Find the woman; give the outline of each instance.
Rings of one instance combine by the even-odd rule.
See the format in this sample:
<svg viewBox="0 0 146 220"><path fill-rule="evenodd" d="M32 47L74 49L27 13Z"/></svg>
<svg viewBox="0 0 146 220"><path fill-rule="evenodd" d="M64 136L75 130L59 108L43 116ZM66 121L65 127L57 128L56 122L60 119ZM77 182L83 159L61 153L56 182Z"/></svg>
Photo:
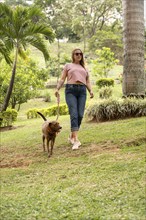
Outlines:
<svg viewBox="0 0 146 220"><path fill-rule="evenodd" d="M90 98L93 98L93 94L90 83L89 76L87 69L85 67L84 59L82 51L79 49L74 49L72 52L72 63L66 64L64 67L61 78L57 85L57 89L55 93L55 96L59 98L60 94L59 95L59 90L63 85L67 78L67 82L65 90L65 96L67 105L68 105L70 117L71 131L71 133L69 137L69 140L73 146L72 147L73 150L77 150L81 143L78 139L78 133L83 117L85 108L86 98L86 87L90 94Z"/></svg>

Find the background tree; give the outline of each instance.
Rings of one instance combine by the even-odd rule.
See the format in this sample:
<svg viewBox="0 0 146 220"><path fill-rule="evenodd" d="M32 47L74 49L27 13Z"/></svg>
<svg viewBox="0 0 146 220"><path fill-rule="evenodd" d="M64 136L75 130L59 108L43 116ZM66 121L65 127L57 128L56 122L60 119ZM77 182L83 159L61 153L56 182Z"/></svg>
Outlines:
<svg viewBox="0 0 146 220"><path fill-rule="evenodd" d="M68 63L72 61L71 60L70 56L68 56L64 53L62 53L60 57L60 60L58 61L58 58L56 57L55 56L50 58L50 59L47 63L47 70L49 77L49 78L54 77L56 77L58 82L59 77L64 65L66 64L64 63ZM59 65L58 67L58 62L59 64Z"/></svg>
<svg viewBox="0 0 146 220"><path fill-rule="evenodd" d="M17 68L17 72L13 89L9 103L9 107L16 109L16 104L19 111L21 104L25 103L26 102L30 99L35 97L38 90L44 88L44 84L48 78L47 70L45 69L40 69L38 68L36 63L30 59L24 60L20 58L19 57ZM7 89L9 85L9 80L11 73L11 67L7 65L4 61L1 61L0 70L1 74L0 78L1 84L1 89L0 104L2 104L7 91Z"/></svg>
<svg viewBox="0 0 146 220"><path fill-rule="evenodd" d="M53 29L54 30L58 45L57 56L57 60L56 67L55 67L57 70L56 74L60 72L60 56L61 52L60 47L60 40L64 38L69 36L69 33L71 33L71 27L72 17L70 13L70 8L72 4L72 2L69 3L71 4L66 4L66 1L68 0L45 0L43 1L37 0L34 1L35 4L40 6L45 12L49 23Z"/></svg>
<svg viewBox="0 0 146 220"><path fill-rule="evenodd" d="M114 53L116 58L120 60L120 63L124 62L123 61L123 48L122 37L121 24L120 27L116 28L116 30L113 30L111 26L105 29L100 31L100 30L96 32L96 34L90 39L89 40L89 45L88 43L89 50L92 53L91 55L94 57L92 54L94 54L95 53L95 49L102 49L102 47L107 47L111 49Z"/></svg>
<svg viewBox="0 0 146 220"><path fill-rule="evenodd" d="M111 23L115 22L119 17L120 19L121 9L120 10L121 2L120 0L102 0L104 1L98 0L94 1L94 0L91 1L85 0L81 1L76 1L74 2L73 13L74 17L73 21L74 29L77 27L76 31L81 31L81 34L83 37L83 31L84 29L88 30L86 33L87 36L85 37L90 38L95 35L98 30L103 30L104 26L110 23ZM80 29L79 27L80 24Z"/></svg>
<svg viewBox="0 0 146 220"><path fill-rule="evenodd" d="M131 93L136 94L144 94L145 85L144 80L144 27L144 1L142 0L122 0L123 7L124 31L123 29L124 51L124 59L123 80L123 94L128 97Z"/></svg>
<svg viewBox="0 0 146 220"><path fill-rule="evenodd" d="M93 65L93 72L95 76L99 75L101 77L106 77L107 79L109 71L114 67L114 65L118 63L118 61L119 60L115 59L114 54L110 49L110 48L103 47L102 50L96 50L96 52L97 58L92 61Z"/></svg>
<svg viewBox="0 0 146 220"><path fill-rule="evenodd" d="M41 6L43 9L48 15L49 20L56 31L58 28L58 30L62 29L64 31L60 31L64 34L64 36L68 37L78 35L79 39L83 40L90 38L95 34L97 30L101 30L105 27L104 26L110 23L114 23L117 19L120 19L121 11L121 0L90 0L92 1L86 0L81 1L77 0L71 0L73 1L67 0L46 0L42 1L38 0L35 0L34 3Z"/></svg>
<svg viewBox="0 0 146 220"><path fill-rule="evenodd" d="M49 55L47 47L43 38L43 36L46 36L49 41L53 41L54 37L54 35L50 27L42 22L42 18L44 18L44 15L39 8L35 7L31 7L27 8L26 7L18 6L14 8L12 8L5 4L1 3L0 4L0 18L1 16L0 25L0 33L1 39L3 39L7 38L7 44L12 46L10 47L15 49L14 52L15 52L12 70L12 73L8 89L5 98L2 108L2 111L5 111L7 109L12 92L15 78L16 70L17 66L18 54L25 59L25 55L24 51L26 47L26 46L31 45L35 47L43 53L45 60L49 60Z"/></svg>

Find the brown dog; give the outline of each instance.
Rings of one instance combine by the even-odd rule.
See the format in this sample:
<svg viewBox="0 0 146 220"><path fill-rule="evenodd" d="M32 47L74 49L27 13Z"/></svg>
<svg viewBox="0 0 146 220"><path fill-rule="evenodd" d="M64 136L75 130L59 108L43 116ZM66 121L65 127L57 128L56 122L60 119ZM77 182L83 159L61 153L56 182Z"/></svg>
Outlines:
<svg viewBox="0 0 146 220"><path fill-rule="evenodd" d="M44 120L45 121L43 125L42 126L42 131L43 135L42 133L43 147L44 152L45 150L45 139L46 141L47 149L48 153L48 157L50 157L52 155L53 151L53 149L55 141L56 136L59 131L60 133L60 131L62 128L58 122L56 121L51 121L49 122L42 113L38 112L37 112ZM51 142L51 150L49 150L49 146Z"/></svg>

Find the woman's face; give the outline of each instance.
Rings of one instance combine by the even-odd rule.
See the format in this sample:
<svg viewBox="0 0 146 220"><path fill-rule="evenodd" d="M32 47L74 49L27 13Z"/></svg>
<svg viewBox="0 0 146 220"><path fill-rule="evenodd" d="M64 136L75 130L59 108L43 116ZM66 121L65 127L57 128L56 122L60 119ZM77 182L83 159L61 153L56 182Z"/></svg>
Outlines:
<svg viewBox="0 0 146 220"><path fill-rule="evenodd" d="M81 60L83 55L81 51L79 50L75 50L74 53L73 58L74 56L74 61L76 62L80 62Z"/></svg>

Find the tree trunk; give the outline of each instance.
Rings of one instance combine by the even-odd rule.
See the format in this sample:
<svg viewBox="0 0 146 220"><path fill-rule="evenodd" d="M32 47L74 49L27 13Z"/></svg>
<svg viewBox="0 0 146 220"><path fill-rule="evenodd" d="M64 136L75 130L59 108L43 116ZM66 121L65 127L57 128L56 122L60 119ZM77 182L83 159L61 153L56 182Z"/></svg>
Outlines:
<svg viewBox="0 0 146 220"><path fill-rule="evenodd" d="M7 90L6 96L2 107L2 111L6 111L7 108L9 104L9 100L10 100L13 88L15 78L16 70L17 61L18 53L18 48L16 48L15 58L12 71L12 75L10 81L9 86Z"/></svg>
<svg viewBox="0 0 146 220"><path fill-rule="evenodd" d="M128 96L132 93L138 95L144 95L145 86L144 77L144 0L122 0L123 8L123 18L124 22L123 25L124 26L123 30L124 52L124 58L123 77L123 95Z"/></svg>
<svg viewBox="0 0 146 220"><path fill-rule="evenodd" d="M12 109L15 109L16 103L16 102L15 98L11 98L12 103L11 104Z"/></svg>

